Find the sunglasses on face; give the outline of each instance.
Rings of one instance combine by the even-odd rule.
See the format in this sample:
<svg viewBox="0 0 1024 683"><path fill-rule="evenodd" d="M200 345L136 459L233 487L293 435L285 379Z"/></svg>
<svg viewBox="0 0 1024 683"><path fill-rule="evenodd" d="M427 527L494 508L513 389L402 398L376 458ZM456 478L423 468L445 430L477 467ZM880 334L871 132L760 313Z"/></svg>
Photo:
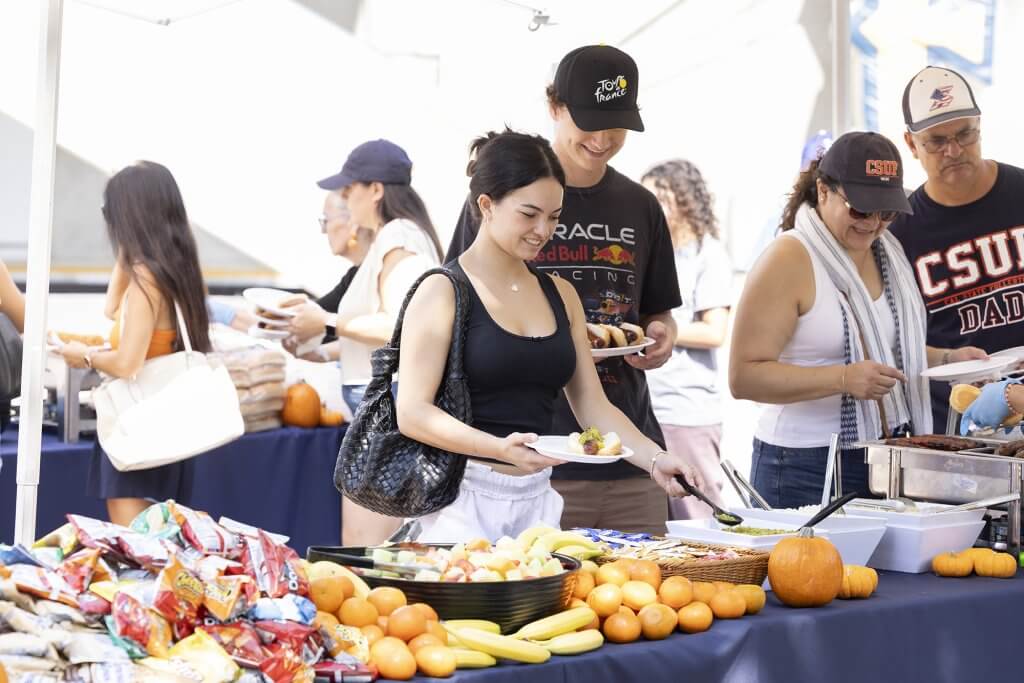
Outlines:
<svg viewBox="0 0 1024 683"><path fill-rule="evenodd" d="M894 210L890 210L865 213L854 208L843 194L836 189L835 192L842 200L848 211L850 217L856 220L864 220L876 214L882 222L892 222L899 212Z"/></svg>

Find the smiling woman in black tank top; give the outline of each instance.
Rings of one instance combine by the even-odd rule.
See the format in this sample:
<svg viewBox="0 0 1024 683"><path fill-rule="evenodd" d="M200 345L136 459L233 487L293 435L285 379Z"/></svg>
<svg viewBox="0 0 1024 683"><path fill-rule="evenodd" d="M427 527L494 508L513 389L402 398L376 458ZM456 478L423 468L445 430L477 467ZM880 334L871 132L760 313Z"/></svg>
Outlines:
<svg viewBox="0 0 1024 683"><path fill-rule="evenodd" d="M469 165L472 201L481 214L481 227L473 245L448 267L468 282L471 304L463 362L471 393L472 424L461 423L434 405L451 341L455 296L449 279L437 275L424 281L407 307L401 341L398 426L406 436L470 458L458 498L451 506L421 519L421 541L462 541L475 537L513 536L538 522L558 527L562 506L561 496L550 487L550 468L562 462L543 456L526 445L550 430L553 402L563 389L580 424L596 426L602 432L615 431L635 453L629 462L647 471L674 497L684 493L673 477L680 473L701 487L699 478L681 456L663 452L607 400L594 365L585 329L586 320L578 295L570 284L536 271L528 265L550 239L560 214L565 177L556 156L545 138L508 131L478 139L471 148L478 158Z"/></svg>

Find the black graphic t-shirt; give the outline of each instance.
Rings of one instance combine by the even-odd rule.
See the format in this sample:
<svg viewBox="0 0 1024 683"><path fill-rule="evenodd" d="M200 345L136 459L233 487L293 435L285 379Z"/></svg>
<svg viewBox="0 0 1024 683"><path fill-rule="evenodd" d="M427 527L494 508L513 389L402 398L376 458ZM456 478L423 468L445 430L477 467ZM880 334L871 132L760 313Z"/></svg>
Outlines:
<svg viewBox="0 0 1024 683"><path fill-rule="evenodd" d="M942 348L977 346L990 353L1024 344L1024 169L1000 163L994 187L980 200L961 206L943 206L928 197L922 185L909 198L915 215L900 215L889 228L900 241L914 270L928 313L927 344ZM935 431L944 431L948 412L949 383L932 381L931 388Z"/></svg>
<svg viewBox="0 0 1024 683"><path fill-rule="evenodd" d="M642 186L609 167L599 184L586 188L566 187L561 217L551 240L533 263L539 271L566 279L576 287L589 322L614 324L622 321L637 324L643 316L670 311L681 304L669 230L661 208L655 197ZM664 439L653 412L645 374L616 357L604 360L596 366L607 396L644 434L664 447ZM622 460L608 465L563 464L553 469L553 478L593 480L616 479L647 475L640 469ZM479 226L466 202L445 261L454 260L472 244ZM580 429L562 393L555 408L550 434L567 434ZM608 427L593 425L604 431Z"/></svg>

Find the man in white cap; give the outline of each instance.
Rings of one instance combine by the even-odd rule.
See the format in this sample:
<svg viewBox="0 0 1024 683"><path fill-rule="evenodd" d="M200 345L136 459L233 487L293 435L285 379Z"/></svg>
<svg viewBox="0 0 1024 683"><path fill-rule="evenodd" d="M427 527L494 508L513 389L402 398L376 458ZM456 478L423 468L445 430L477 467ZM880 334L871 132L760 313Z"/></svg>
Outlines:
<svg viewBox="0 0 1024 683"><path fill-rule="evenodd" d="M990 354L1020 345L1024 337L1024 201L1024 169L981 157L981 113L969 84L961 75L947 68L929 66L914 76L907 85L903 97L903 112L906 125L905 142L926 171L928 180L909 197L914 215L900 215L889 228L901 242L913 267L929 314L927 345L941 348L980 347ZM931 389L935 430L941 431L947 422L950 387L947 382L933 382Z"/></svg>

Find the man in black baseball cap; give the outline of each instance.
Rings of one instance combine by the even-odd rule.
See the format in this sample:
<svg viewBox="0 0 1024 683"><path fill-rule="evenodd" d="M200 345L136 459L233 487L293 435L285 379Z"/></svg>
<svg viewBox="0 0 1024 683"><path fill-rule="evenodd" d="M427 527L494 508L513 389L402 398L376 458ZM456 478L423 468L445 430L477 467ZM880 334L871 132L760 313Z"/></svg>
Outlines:
<svg viewBox="0 0 1024 683"><path fill-rule="evenodd" d="M677 327L670 312L681 304L670 233L659 202L647 189L607 165L625 143L628 130L644 131L638 106L639 74L635 61L623 51L607 45L587 45L564 55L546 92L549 112L554 124L552 146L567 176L562 212L549 243L533 263L540 271L566 279L576 287L590 323L638 323L655 343L640 354L605 359L596 366L608 398L650 438L664 447L665 440L653 412L644 370L661 366L672 356ZM651 477L662 480L684 454L661 453L652 472L626 461L600 465L563 464L553 470L552 483L565 500L562 527L596 527L638 532L663 533L668 507L664 491ZM445 260L452 261L468 248L477 234L478 225L467 201ZM557 405L550 434L564 434L581 430L563 397Z"/></svg>
<svg viewBox="0 0 1024 683"><path fill-rule="evenodd" d="M928 176L926 182L908 197L915 214L896 218L890 229L900 241L915 270L918 284L929 315L927 343L938 348L979 347L990 354L1020 345L1024 335L1024 280L1020 277L1024 260L1024 205L1024 169L983 157L981 146L981 110L972 87L963 75L943 66L929 66L910 77L903 94L902 106L906 128L904 140ZM931 382L933 417L937 431L955 430L948 407L950 388L948 382Z"/></svg>

